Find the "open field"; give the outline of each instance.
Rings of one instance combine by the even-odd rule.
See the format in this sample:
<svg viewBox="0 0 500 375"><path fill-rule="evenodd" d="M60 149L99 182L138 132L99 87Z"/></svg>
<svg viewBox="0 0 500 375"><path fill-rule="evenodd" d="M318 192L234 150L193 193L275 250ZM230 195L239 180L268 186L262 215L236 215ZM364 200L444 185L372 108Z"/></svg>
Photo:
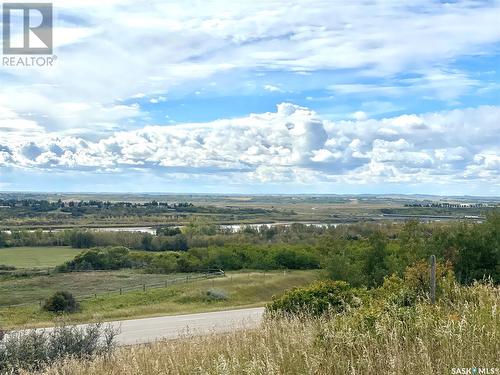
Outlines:
<svg viewBox="0 0 500 375"><path fill-rule="evenodd" d="M81 301L82 311L67 317L71 322L85 322L97 319L112 320L161 315L220 310L239 307L261 306L270 301L272 296L293 287L306 285L319 277L319 271L275 271L273 272L230 272L225 278L211 279L192 283L175 285L170 287L125 293L121 295L115 293ZM38 304L9 308L0 308L0 327L6 328L21 327L44 326L54 324L58 317L40 310ZM226 298L222 300L212 300L206 293L211 290L222 293ZM25 288L24 294L33 296L35 293L29 291L29 286L22 286L17 289L20 293ZM59 284L65 287L60 289L69 289L68 284ZM6 294L16 293L14 289L10 289ZM77 278L83 276L79 273L71 276ZM16 288L11 283L10 288ZM77 284L76 278L73 283Z"/></svg>
<svg viewBox="0 0 500 375"><path fill-rule="evenodd" d="M58 246L60 247L26 247L4 248L0 248L0 265L6 265L13 266L17 268L40 268L53 267L61 264L75 257L82 250L75 249L68 247Z"/></svg>

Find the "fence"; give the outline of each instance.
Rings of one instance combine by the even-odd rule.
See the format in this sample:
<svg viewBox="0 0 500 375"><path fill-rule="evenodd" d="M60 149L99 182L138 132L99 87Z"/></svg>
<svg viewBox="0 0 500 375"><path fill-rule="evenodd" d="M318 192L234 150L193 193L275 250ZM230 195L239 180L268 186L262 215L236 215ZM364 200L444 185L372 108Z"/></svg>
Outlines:
<svg viewBox="0 0 500 375"><path fill-rule="evenodd" d="M180 277L168 279L162 282L152 283L144 283L131 286L114 289L109 289L105 291L100 291L95 293L79 295L75 295L75 298L79 301L86 300L103 296L107 296L113 294L117 294L121 295L125 292L136 291L141 291L145 292L151 289L166 288L171 286L193 282L220 277L225 277L225 272L220 269L216 270L208 270L197 275L190 274ZM5 305L0 305L0 308L5 308L27 306L37 304L36 299L25 303ZM41 306L45 299L39 299L37 303ZM96 272L95 270L90 272Z"/></svg>

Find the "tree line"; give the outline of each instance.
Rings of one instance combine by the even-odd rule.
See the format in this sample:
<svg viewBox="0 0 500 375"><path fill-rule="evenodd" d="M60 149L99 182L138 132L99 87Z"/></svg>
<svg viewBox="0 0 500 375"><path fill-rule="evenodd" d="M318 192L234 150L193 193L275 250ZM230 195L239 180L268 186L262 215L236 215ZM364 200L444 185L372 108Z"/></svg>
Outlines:
<svg viewBox="0 0 500 375"><path fill-rule="evenodd" d="M413 220L401 224L387 223L358 223L333 227L317 227L298 224L283 226L242 227L237 233L206 222L195 221L183 228L167 227L158 229L157 235L133 232L97 232L81 230L70 230L59 232L25 232L0 233L0 246L30 246L67 245L83 249L113 247L119 246L130 249L134 262L140 260L146 268L177 271L202 267L219 267L229 269L254 268L260 269L285 267L296 268L316 268L318 263L332 279L348 281L351 285L373 287L381 284L386 276L401 275L407 267L426 260L432 253L444 264L449 264L459 281L463 283L470 283L474 280L490 277L497 284L500 279L500 210L489 213L484 223L423 223ZM286 257L296 255L300 259L296 265ZM276 258L265 258L264 254L269 253ZM211 256L202 256L204 250ZM158 257L152 255L160 251ZM163 266L154 266L163 262Z"/></svg>
<svg viewBox="0 0 500 375"><path fill-rule="evenodd" d="M282 244L278 245L259 246L251 245L201 248L191 249L185 252L164 252L160 253L144 252L135 252L123 247L116 247L94 248L81 253L72 260L57 267L57 271L63 272L99 270L114 270L130 268L141 269L151 273L199 272L210 269L237 270L246 269L271 270L276 269L315 269L320 267L320 260L318 254L312 249Z"/></svg>

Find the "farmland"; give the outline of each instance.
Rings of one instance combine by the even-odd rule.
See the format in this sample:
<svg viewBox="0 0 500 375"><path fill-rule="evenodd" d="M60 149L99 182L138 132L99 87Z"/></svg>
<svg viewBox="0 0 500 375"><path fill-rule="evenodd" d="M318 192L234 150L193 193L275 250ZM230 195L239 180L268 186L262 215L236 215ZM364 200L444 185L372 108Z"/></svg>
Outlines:
<svg viewBox="0 0 500 375"><path fill-rule="evenodd" d="M483 216L493 208L499 205L499 198L480 198L462 197L450 198L429 196L323 195L318 196L310 195L243 196L231 195L182 195L154 194L144 195L110 194L14 194L2 193L0 197L0 229L41 229L99 227L185 225L193 218L201 218L216 224L226 224L288 222L305 222L341 223L367 220L376 221L384 219L383 214L394 214L393 220L414 214L424 217L438 215L451 219L463 218L467 216ZM437 207L442 204L455 206Z"/></svg>
<svg viewBox="0 0 500 375"><path fill-rule="evenodd" d="M42 268L53 267L73 258L80 252L79 250L65 246L52 246L50 247L24 247L4 248L0 248L0 265L13 266L17 268Z"/></svg>

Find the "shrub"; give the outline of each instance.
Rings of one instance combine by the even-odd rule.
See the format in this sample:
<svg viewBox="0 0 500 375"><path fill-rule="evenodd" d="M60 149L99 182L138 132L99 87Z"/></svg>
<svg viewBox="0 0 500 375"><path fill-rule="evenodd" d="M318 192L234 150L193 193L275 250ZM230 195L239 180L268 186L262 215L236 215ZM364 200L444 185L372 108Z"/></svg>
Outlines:
<svg viewBox="0 0 500 375"><path fill-rule="evenodd" d="M393 275L386 277L382 286L372 290L372 295L382 301L383 305L394 307L413 307L418 301L424 297L416 288L407 284L404 279L394 274Z"/></svg>
<svg viewBox="0 0 500 375"><path fill-rule="evenodd" d="M16 267L2 264L0 264L0 271L7 271L16 270Z"/></svg>
<svg viewBox="0 0 500 375"><path fill-rule="evenodd" d="M120 246L115 247L95 248L85 251L78 255L72 260L65 263L56 269L60 272L91 270L114 270L132 267L132 263L130 258L128 249Z"/></svg>
<svg viewBox="0 0 500 375"><path fill-rule="evenodd" d="M72 294L68 292L64 291L59 291L50 297L44 304L43 309L50 312L61 313L73 313L79 310L79 305Z"/></svg>
<svg viewBox="0 0 500 375"><path fill-rule="evenodd" d="M404 274L404 278L406 285L415 290L420 295L426 296L430 290L430 265L428 261L421 260L423 261L418 261L407 267ZM436 282L437 286L436 293L438 297L443 291L446 285L454 282L455 280L451 263L447 262L446 263L438 262L436 264Z"/></svg>
<svg viewBox="0 0 500 375"><path fill-rule="evenodd" d="M295 288L285 292L282 296L278 297L274 296L271 303L267 305L266 311L269 315L273 316L305 314L315 316L320 316L329 313L340 313L346 310L349 306L353 306L358 303L352 289L347 282L339 281L318 281L305 288Z"/></svg>
<svg viewBox="0 0 500 375"><path fill-rule="evenodd" d="M174 236L182 233L179 227L165 227L163 228L158 228L156 231L156 235L159 236L161 235L166 236Z"/></svg>
<svg viewBox="0 0 500 375"><path fill-rule="evenodd" d="M394 274L385 278L382 286L372 291L374 295L387 303L395 305L399 307L409 307L413 306L420 300L428 300L430 288L430 268L428 262L424 261L418 261L406 268L403 278ZM451 264L445 263L437 262L436 267L436 296L438 299L450 293L450 289L453 289L455 279L451 268Z"/></svg>
<svg viewBox="0 0 500 375"><path fill-rule="evenodd" d="M169 253L164 253L166 254L161 254L150 257L150 260L144 260L148 262L148 264L144 266L147 272L152 273L174 273L177 269L177 258L178 258L177 254ZM144 254L140 254L134 257L136 261L140 259L141 255L144 259Z"/></svg>
<svg viewBox="0 0 500 375"><path fill-rule="evenodd" d="M317 258L312 254L304 250L290 249L278 249L274 255L274 262L279 268L296 269L313 269L319 267L319 262Z"/></svg>
<svg viewBox="0 0 500 375"><path fill-rule="evenodd" d="M206 300L211 301L224 301L228 299L227 293L222 290L216 289L208 289L205 294Z"/></svg>
<svg viewBox="0 0 500 375"><path fill-rule="evenodd" d="M69 357L81 359L89 359L97 355L109 354L113 350L117 332L110 326L103 326L100 322L83 327L59 326L52 330L41 330L21 331L9 334L0 340L0 374L14 374L22 370L31 372L40 370L57 360Z"/></svg>

